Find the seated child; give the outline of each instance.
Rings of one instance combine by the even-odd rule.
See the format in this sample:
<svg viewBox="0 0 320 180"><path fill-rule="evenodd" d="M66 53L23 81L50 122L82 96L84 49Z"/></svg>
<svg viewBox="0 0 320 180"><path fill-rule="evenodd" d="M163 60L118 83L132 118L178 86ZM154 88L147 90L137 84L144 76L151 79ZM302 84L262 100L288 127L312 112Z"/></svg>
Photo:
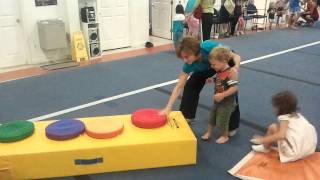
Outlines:
<svg viewBox="0 0 320 180"><path fill-rule="evenodd" d="M315 1L316 0L308 0L307 3L307 8L304 13L303 11L301 14L300 14L303 19L308 23L308 25L312 26L314 23L314 22L318 21L319 17L319 14L317 9L317 5Z"/></svg>
<svg viewBox="0 0 320 180"><path fill-rule="evenodd" d="M217 73L214 79L215 87L215 93L213 97L214 104L210 114L210 117L207 132L200 138L203 140L208 140L210 137L214 128L214 127L218 126L221 131L221 136L216 141L216 143L221 144L226 143L229 139L228 137L229 133L228 129L230 117L236 106L236 95L235 95L238 90L237 83L238 85L238 74L236 70L228 65L228 60L229 62L231 52L228 48L221 46L215 48L211 51L209 55L209 59L211 66Z"/></svg>
<svg viewBox="0 0 320 180"><path fill-rule="evenodd" d="M295 95L289 91L283 91L276 94L272 97L272 103L275 113L278 117L278 122L270 125L267 132L265 136L254 136L251 142L259 145L253 145L252 149L257 152L262 152L266 153L270 151L271 143L277 143L280 160L282 162L289 162L298 160L303 158L314 153L316 149L317 141L317 134L314 126L307 121L304 116L297 112L297 99Z"/></svg>

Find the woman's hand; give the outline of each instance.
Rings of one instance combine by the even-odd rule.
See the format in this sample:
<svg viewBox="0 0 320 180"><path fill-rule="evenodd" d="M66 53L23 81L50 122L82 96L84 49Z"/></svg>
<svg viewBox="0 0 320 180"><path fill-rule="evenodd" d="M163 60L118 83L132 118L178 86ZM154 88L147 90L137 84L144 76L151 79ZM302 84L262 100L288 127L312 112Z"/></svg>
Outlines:
<svg viewBox="0 0 320 180"><path fill-rule="evenodd" d="M224 95L222 93L218 93L214 95L214 101L219 102L220 102L224 99Z"/></svg>
<svg viewBox="0 0 320 180"><path fill-rule="evenodd" d="M205 83L208 84L209 83L213 83L214 81L212 77L208 78L207 78Z"/></svg>
<svg viewBox="0 0 320 180"><path fill-rule="evenodd" d="M232 58L235 64L233 67L233 69L236 69L238 71L240 69L240 65L241 59L240 55L237 54L233 52L230 52L230 54L231 60Z"/></svg>
<svg viewBox="0 0 320 180"><path fill-rule="evenodd" d="M171 110L170 109L166 107L166 108L163 109L159 111L159 115L162 116L164 115L167 116L170 114Z"/></svg>
<svg viewBox="0 0 320 180"><path fill-rule="evenodd" d="M258 135L254 135L250 141L251 143L256 144L263 144L263 136Z"/></svg>

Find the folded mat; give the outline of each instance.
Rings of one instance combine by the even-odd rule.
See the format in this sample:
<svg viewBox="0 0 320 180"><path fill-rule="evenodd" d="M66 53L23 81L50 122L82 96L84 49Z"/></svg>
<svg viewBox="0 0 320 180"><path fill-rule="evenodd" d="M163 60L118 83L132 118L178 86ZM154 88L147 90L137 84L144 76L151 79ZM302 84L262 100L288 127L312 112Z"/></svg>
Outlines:
<svg viewBox="0 0 320 180"><path fill-rule="evenodd" d="M320 152L317 152L303 159L294 162L284 163L280 163L278 152L273 150L269 153L256 153L252 151L230 170L228 172L232 175L241 179L250 180L256 179L275 180L320 180Z"/></svg>

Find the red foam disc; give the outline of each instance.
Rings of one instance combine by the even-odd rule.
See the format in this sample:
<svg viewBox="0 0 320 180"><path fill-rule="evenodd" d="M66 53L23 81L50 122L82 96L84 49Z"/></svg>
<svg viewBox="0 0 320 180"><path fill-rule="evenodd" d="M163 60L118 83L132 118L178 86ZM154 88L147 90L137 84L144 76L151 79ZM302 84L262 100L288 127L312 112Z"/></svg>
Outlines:
<svg viewBox="0 0 320 180"><path fill-rule="evenodd" d="M159 110L157 109L145 108L147 109L141 109L134 112L132 114L131 118L132 122L136 127L148 129L157 128L162 126L166 124L167 120L167 119L166 115L159 115Z"/></svg>

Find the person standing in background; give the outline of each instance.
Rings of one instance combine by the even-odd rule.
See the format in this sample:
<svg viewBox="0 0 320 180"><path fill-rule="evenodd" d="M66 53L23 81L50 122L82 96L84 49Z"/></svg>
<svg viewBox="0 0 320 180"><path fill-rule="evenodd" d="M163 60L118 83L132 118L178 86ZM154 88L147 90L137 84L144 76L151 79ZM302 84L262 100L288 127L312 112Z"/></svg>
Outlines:
<svg viewBox="0 0 320 180"><path fill-rule="evenodd" d="M179 3L176 7L176 14L173 18L173 26L172 30L173 34L173 38L174 46L175 50L177 50L179 43L182 40L183 36L183 31L185 19L184 13L184 9L182 5L180 4Z"/></svg>
<svg viewBox="0 0 320 180"><path fill-rule="evenodd" d="M233 0L234 4L235 2L235 7L234 12L232 16L230 16L230 22L231 30L231 34L232 36L236 34L235 33L236 26L238 22L239 18L242 14L242 7L245 1L246 0Z"/></svg>
<svg viewBox="0 0 320 180"><path fill-rule="evenodd" d="M296 24L298 17L299 19L300 7L300 1L298 0L289 0L289 9L290 15L288 25L289 28L293 29L297 29Z"/></svg>
<svg viewBox="0 0 320 180"><path fill-rule="evenodd" d="M283 0L277 0L276 3L276 27L279 27L280 26L280 22L282 21L283 16L285 13L285 2L284 4Z"/></svg>
<svg viewBox="0 0 320 180"><path fill-rule="evenodd" d="M201 22L202 30L202 35L203 41L211 39L210 38L211 30L213 23L214 6L215 0L189 0L185 11L187 16L188 16L194 13L195 9L200 5L202 8Z"/></svg>
<svg viewBox="0 0 320 180"><path fill-rule="evenodd" d="M269 30L272 30L272 24L275 23L275 17L277 9L276 6L275 2L270 2L269 5L269 7L267 11L268 15L269 25Z"/></svg>

